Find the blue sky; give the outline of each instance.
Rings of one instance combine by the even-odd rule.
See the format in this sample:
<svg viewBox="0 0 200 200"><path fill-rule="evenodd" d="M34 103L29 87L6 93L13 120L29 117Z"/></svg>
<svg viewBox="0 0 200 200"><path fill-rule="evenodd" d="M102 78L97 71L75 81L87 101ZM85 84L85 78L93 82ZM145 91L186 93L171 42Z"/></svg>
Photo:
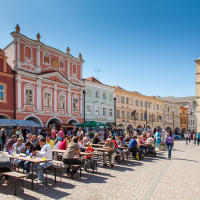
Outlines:
<svg viewBox="0 0 200 200"><path fill-rule="evenodd" d="M98 68L103 72L99 72L99 81L108 85L118 85L123 88L130 91L137 91L145 95L175 96L176 97L195 95L195 64L194 60L200 57L200 17L199 13L200 1L196 0L103 0L100 1L96 0L59 0L55 1L49 0L20 1L12 0L6 1L0 0L1 9L0 16L1 21L0 42L0 48L3 48L12 41L10 33L15 30L16 23L20 25L21 33L35 40L38 32L41 34L41 42L65 52L67 47L70 47L72 55L77 57L80 52L85 62L83 66L83 77L98 76L93 70Z"/></svg>

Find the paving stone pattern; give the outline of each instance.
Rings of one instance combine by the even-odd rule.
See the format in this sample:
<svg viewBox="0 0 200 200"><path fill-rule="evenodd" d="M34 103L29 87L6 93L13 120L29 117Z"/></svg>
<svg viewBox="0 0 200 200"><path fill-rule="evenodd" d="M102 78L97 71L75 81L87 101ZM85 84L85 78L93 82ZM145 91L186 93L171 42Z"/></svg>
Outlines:
<svg viewBox="0 0 200 200"><path fill-rule="evenodd" d="M46 189L44 185L34 184L34 191L31 190L31 184L30 179L25 179L24 182L25 187L24 194L19 194L13 197L13 187L14 183L11 177L9 186L2 186L2 182L0 182L0 200L9 199L69 199L92 199L149 199L153 200L172 199L200 199L200 168L199 164L200 158L200 146L196 146L193 144L185 145L184 140L175 140L175 146L172 152L172 160L167 160L167 152L157 152L157 158L149 157L145 157L145 160L139 161L134 160L118 165L116 163L115 168L103 168L101 162L98 167L98 173L92 174L92 170L88 173L82 170L82 177L74 180L67 178L63 170L63 177L61 181L55 184L53 175L48 175L48 186ZM17 184L17 192L23 192L20 188L22 182L18 181ZM59 175L57 180L60 181Z"/></svg>

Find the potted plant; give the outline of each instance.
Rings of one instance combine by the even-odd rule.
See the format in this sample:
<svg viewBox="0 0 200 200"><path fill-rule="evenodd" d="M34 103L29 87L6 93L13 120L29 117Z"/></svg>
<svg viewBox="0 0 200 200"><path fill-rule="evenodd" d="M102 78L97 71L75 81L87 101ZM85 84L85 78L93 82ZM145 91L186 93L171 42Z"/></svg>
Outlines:
<svg viewBox="0 0 200 200"><path fill-rule="evenodd" d="M158 149L161 151L165 151L167 148L165 143L163 142L162 142L158 144Z"/></svg>

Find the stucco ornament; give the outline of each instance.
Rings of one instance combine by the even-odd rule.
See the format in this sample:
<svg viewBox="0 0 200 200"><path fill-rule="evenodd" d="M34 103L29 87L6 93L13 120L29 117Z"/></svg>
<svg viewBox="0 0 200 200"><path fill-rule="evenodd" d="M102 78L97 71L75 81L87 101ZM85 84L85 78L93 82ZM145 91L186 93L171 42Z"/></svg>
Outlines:
<svg viewBox="0 0 200 200"><path fill-rule="evenodd" d="M54 68L58 68L58 64L59 64L57 59L53 59L52 61L52 65Z"/></svg>
<svg viewBox="0 0 200 200"><path fill-rule="evenodd" d="M67 55L69 55L70 50L68 46L66 50L67 51Z"/></svg>
<svg viewBox="0 0 200 200"><path fill-rule="evenodd" d="M37 37L37 41L40 42L40 39L41 37L39 33L35 36Z"/></svg>
<svg viewBox="0 0 200 200"><path fill-rule="evenodd" d="M16 32L19 33L20 32L20 28L18 24L17 24L15 28Z"/></svg>
<svg viewBox="0 0 200 200"><path fill-rule="evenodd" d="M81 61L82 57L81 53L79 53L79 54L79 58Z"/></svg>

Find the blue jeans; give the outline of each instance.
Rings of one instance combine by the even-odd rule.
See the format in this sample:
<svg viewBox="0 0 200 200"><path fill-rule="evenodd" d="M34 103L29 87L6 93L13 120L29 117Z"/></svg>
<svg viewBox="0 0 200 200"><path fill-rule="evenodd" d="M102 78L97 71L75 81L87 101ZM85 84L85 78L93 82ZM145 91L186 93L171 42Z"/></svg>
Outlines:
<svg viewBox="0 0 200 200"><path fill-rule="evenodd" d="M168 157L172 158L171 157L171 152L173 145L172 143L167 143L168 153Z"/></svg>
<svg viewBox="0 0 200 200"><path fill-rule="evenodd" d="M188 138L184 138L186 139L186 144L188 144Z"/></svg>
<svg viewBox="0 0 200 200"><path fill-rule="evenodd" d="M19 160L18 163L19 166L26 170L26 173L29 173L30 172L30 168L31 162L28 161L24 162L23 160Z"/></svg>
<svg viewBox="0 0 200 200"><path fill-rule="evenodd" d="M196 146L196 138L194 138L194 143Z"/></svg>
<svg viewBox="0 0 200 200"><path fill-rule="evenodd" d="M40 169L45 169L46 167L46 163L41 163L39 164L33 164L33 169L36 170L38 169L39 170L34 172L38 175L38 180L40 181L44 181L44 179L43 170ZM54 164L51 162L47 162L47 168L52 165Z"/></svg>

